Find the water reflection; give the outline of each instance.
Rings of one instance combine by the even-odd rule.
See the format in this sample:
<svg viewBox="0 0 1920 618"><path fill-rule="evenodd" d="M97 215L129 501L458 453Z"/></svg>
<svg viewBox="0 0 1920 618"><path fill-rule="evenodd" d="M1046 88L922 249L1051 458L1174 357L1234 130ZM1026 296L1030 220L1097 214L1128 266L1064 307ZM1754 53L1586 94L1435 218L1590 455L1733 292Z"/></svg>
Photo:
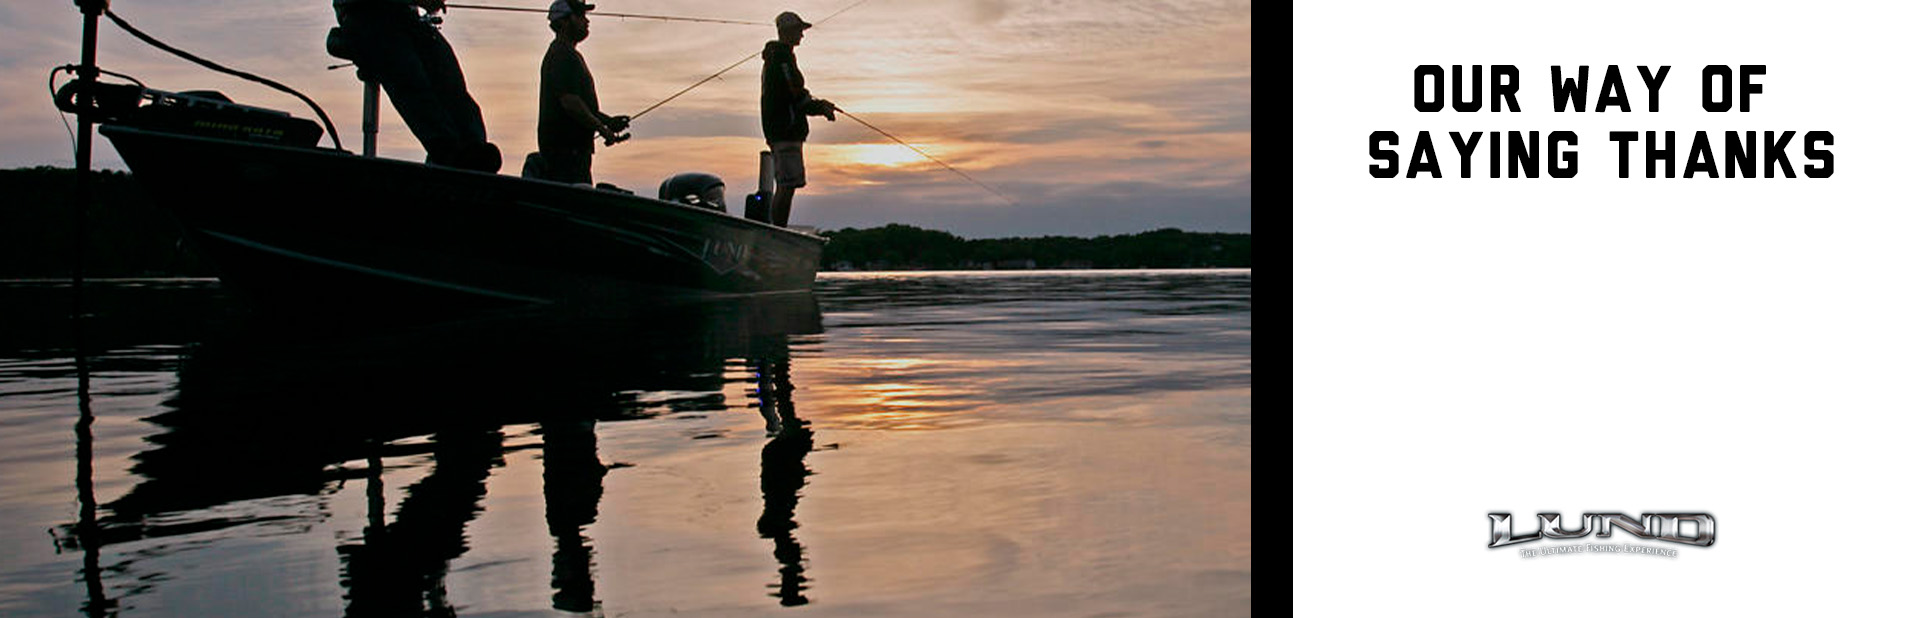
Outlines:
<svg viewBox="0 0 1920 618"><path fill-rule="evenodd" d="M599 608L595 599L592 552L583 529L595 521L603 491L602 481L608 469L598 458L594 419L543 424L543 489L548 530L555 540L555 548L552 558L552 608L566 611L589 612Z"/></svg>
<svg viewBox="0 0 1920 618"><path fill-rule="evenodd" d="M503 440L499 430L468 428L439 433L434 437L433 472L409 488L390 524L369 526L365 538L338 547L343 563L341 585L346 590L346 616L454 616L445 581L449 563L467 551L465 526L478 515L490 471L501 463Z"/></svg>
<svg viewBox="0 0 1920 618"><path fill-rule="evenodd" d="M85 347L76 345L75 365L77 381L77 419L74 426L76 438L76 493L79 506L78 521L71 526L62 544L69 548L76 547L82 551L81 579L86 583L87 597L81 608L82 613L90 617L112 615L118 603L106 597L100 561L100 537L97 518L98 507L93 488L92 427L94 419L91 403L91 372ZM76 343L86 340L83 320L75 319L72 324ZM80 302L76 292L76 304Z"/></svg>
<svg viewBox="0 0 1920 618"><path fill-rule="evenodd" d="M793 389L788 358L759 358L755 361L758 407L765 420L770 439L762 449L761 468L761 488L765 506L756 526L761 537L772 540L775 546L774 556L780 564L778 582L772 595L784 606L805 605L809 600L801 593L806 590L803 561L804 547L795 539L794 529L798 528L795 515L800 490L811 472L804 464L805 455L813 450L812 432L806 421L796 415L791 396Z"/></svg>
<svg viewBox="0 0 1920 618"><path fill-rule="evenodd" d="M601 461L598 445L600 425L692 411L717 412L729 409L722 388L729 380L754 379L750 395L766 420L770 438L762 453L762 488L767 504L757 532L774 543L781 605L803 604L802 548L793 536L795 503L808 472L802 460L812 447L811 432L793 408L790 337L822 332L819 305L809 293L742 300L681 302L616 316L543 311L471 316L427 324L337 325L315 332L313 322L257 315L188 346L178 373L178 388L163 412L143 419L163 429L132 460L138 483L95 513L92 498L87 399L83 389L77 434L81 517L55 532L63 548L84 550L89 597L81 606L88 616L115 612L97 561L103 546L282 520L324 519L325 509L229 508L237 502L274 497L313 498L349 480L366 482L367 522L358 535L338 541L339 580L347 616L452 616L448 585L449 565L470 552L468 527L482 512L489 479L515 449L538 447L547 532L551 539L551 608L599 615L593 541L586 532L599 516L609 465ZM402 488L402 498L390 513L385 502L389 461L431 461L426 475ZM539 444L511 445L502 427L522 424L535 426ZM728 366L744 363L754 375L729 378Z"/></svg>

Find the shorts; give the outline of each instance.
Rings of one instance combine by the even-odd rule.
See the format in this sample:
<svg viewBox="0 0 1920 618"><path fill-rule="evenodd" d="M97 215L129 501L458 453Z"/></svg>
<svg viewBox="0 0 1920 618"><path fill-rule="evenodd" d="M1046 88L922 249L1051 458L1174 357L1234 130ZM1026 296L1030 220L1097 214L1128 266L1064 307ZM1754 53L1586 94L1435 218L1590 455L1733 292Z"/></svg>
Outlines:
<svg viewBox="0 0 1920 618"><path fill-rule="evenodd" d="M777 187L788 188L800 188L806 185L804 162L802 155L802 142L796 141L770 142L769 147L773 155L774 178Z"/></svg>

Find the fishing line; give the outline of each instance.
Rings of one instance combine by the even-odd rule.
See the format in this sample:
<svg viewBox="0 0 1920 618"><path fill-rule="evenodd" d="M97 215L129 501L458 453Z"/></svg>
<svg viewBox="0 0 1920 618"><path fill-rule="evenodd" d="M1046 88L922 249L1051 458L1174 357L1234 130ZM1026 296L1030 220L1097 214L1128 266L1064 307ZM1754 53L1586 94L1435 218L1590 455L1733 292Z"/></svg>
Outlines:
<svg viewBox="0 0 1920 618"><path fill-rule="evenodd" d="M760 52L754 52L746 57L660 101L630 116L630 119L636 119L645 114L696 88L701 85L710 81L760 55Z"/></svg>
<svg viewBox="0 0 1920 618"><path fill-rule="evenodd" d="M636 119L645 114L656 109L701 85L715 79L754 58L759 56L761 52L756 51L744 58L654 104L639 112L629 116L630 119ZM858 1L813 24L817 26L871 0L858 0Z"/></svg>
<svg viewBox="0 0 1920 618"><path fill-rule="evenodd" d="M889 133L846 111L835 106L835 111L883 135L972 182L1006 201L1009 205L1018 206L1012 199L969 175Z"/></svg>
<svg viewBox="0 0 1920 618"><path fill-rule="evenodd" d="M170 46L137 29L108 8L102 13L119 27L143 42L162 50L210 69L268 86L276 90L293 95L308 105L320 118L333 142L336 150L343 150L334 125L321 107L307 96L278 82L246 72L231 69Z"/></svg>
<svg viewBox="0 0 1920 618"><path fill-rule="evenodd" d="M858 1L832 14L816 23L815 25L822 24L856 7L866 3L871 0L858 0Z"/></svg>
<svg viewBox="0 0 1920 618"><path fill-rule="evenodd" d="M590 11L591 15L625 18L648 19L666 21L672 21L751 25L758 26L763 24L759 22L737 20L668 16L606 12L597 10ZM451 8L500 11L507 12L548 13L548 9L509 7L448 3L443 6Z"/></svg>

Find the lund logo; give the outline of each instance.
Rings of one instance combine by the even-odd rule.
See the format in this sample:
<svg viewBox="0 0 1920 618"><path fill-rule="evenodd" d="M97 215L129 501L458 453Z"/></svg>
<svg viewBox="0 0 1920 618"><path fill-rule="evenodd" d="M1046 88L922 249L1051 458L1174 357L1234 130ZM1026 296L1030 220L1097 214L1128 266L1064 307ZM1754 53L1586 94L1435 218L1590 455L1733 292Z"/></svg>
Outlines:
<svg viewBox="0 0 1920 618"><path fill-rule="evenodd" d="M724 240L710 239L704 239L699 258L717 273L724 274L740 267L747 262L750 249L748 245Z"/></svg>
<svg viewBox="0 0 1920 618"><path fill-rule="evenodd" d="M1539 528L1531 534L1514 536L1510 513L1490 513L1492 536L1489 549L1543 539L1571 539L1584 537L1598 529L1598 537L1609 537L1615 527L1637 537L1705 547L1714 544L1715 528L1713 516L1705 513L1646 513L1637 521L1621 513L1586 513L1582 515L1582 524L1578 531L1568 532L1561 526L1559 513L1539 513ZM1695 523L1695 533L1691 536L1683 536L1682 522Z"/></svg>

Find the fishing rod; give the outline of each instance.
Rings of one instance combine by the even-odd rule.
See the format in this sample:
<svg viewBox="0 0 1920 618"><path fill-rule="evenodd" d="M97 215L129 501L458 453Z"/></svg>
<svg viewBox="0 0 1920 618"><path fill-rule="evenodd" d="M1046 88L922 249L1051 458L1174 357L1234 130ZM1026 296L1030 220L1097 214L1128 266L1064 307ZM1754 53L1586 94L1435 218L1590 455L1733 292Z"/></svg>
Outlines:
<svg viewBox="0 0 1920 618"><path fill-rule="evenodd" d="M637 113L630 115L629 119L635 119L662 106L680 96L726 73L760 55L761 52L756 51L742 59L652 105ZM820 25L854 8L866 3L871 0L859 0L813 24L815 26Z"/></svg>
<svg viewBox="0 0 1920 618"><path fill-rule="evenodd" d="M842 109L836 105L832 108L837 112L898 143L970 181L1006 201L1009 205L1018 206L1016 202L999 191L994 189L969 175L912 145L905 141Z"/></svg>
<svg viewBox="0 0 1920 618"><path fill-rule="evenodd" d="M683 17L609 12L594 10L590 14L601 16L669 21L713 23L760 26L762 22L708 18ZM547 13L548 9L527 8L447 3L445 7L450 8L512 12L539 13Z"/></svg>
<svg viewBox="0 0 1920 618"><path fill-rule="evenodd" d="M999 197L1010 205L1019 206L1016 202L1001 192L897 137L834 105L834 110L878 133L908 148L918 154L940 165ZM686 93L734 69L759 55L761 52L755 52L646 108L629 116L630 121L658 108ZM823 24L832 19L870 1L871 0L858 0L853 3L818 21L814 25Z"/></svg>
<svg viewBox="0 0 1920 618"><path fill-rule="evenodd" d="M755 52L713 74L634 114L630 115L629 119L635 119L647 113L656 109L703 84L708 82L760 55L760 52Z"/></svg>

